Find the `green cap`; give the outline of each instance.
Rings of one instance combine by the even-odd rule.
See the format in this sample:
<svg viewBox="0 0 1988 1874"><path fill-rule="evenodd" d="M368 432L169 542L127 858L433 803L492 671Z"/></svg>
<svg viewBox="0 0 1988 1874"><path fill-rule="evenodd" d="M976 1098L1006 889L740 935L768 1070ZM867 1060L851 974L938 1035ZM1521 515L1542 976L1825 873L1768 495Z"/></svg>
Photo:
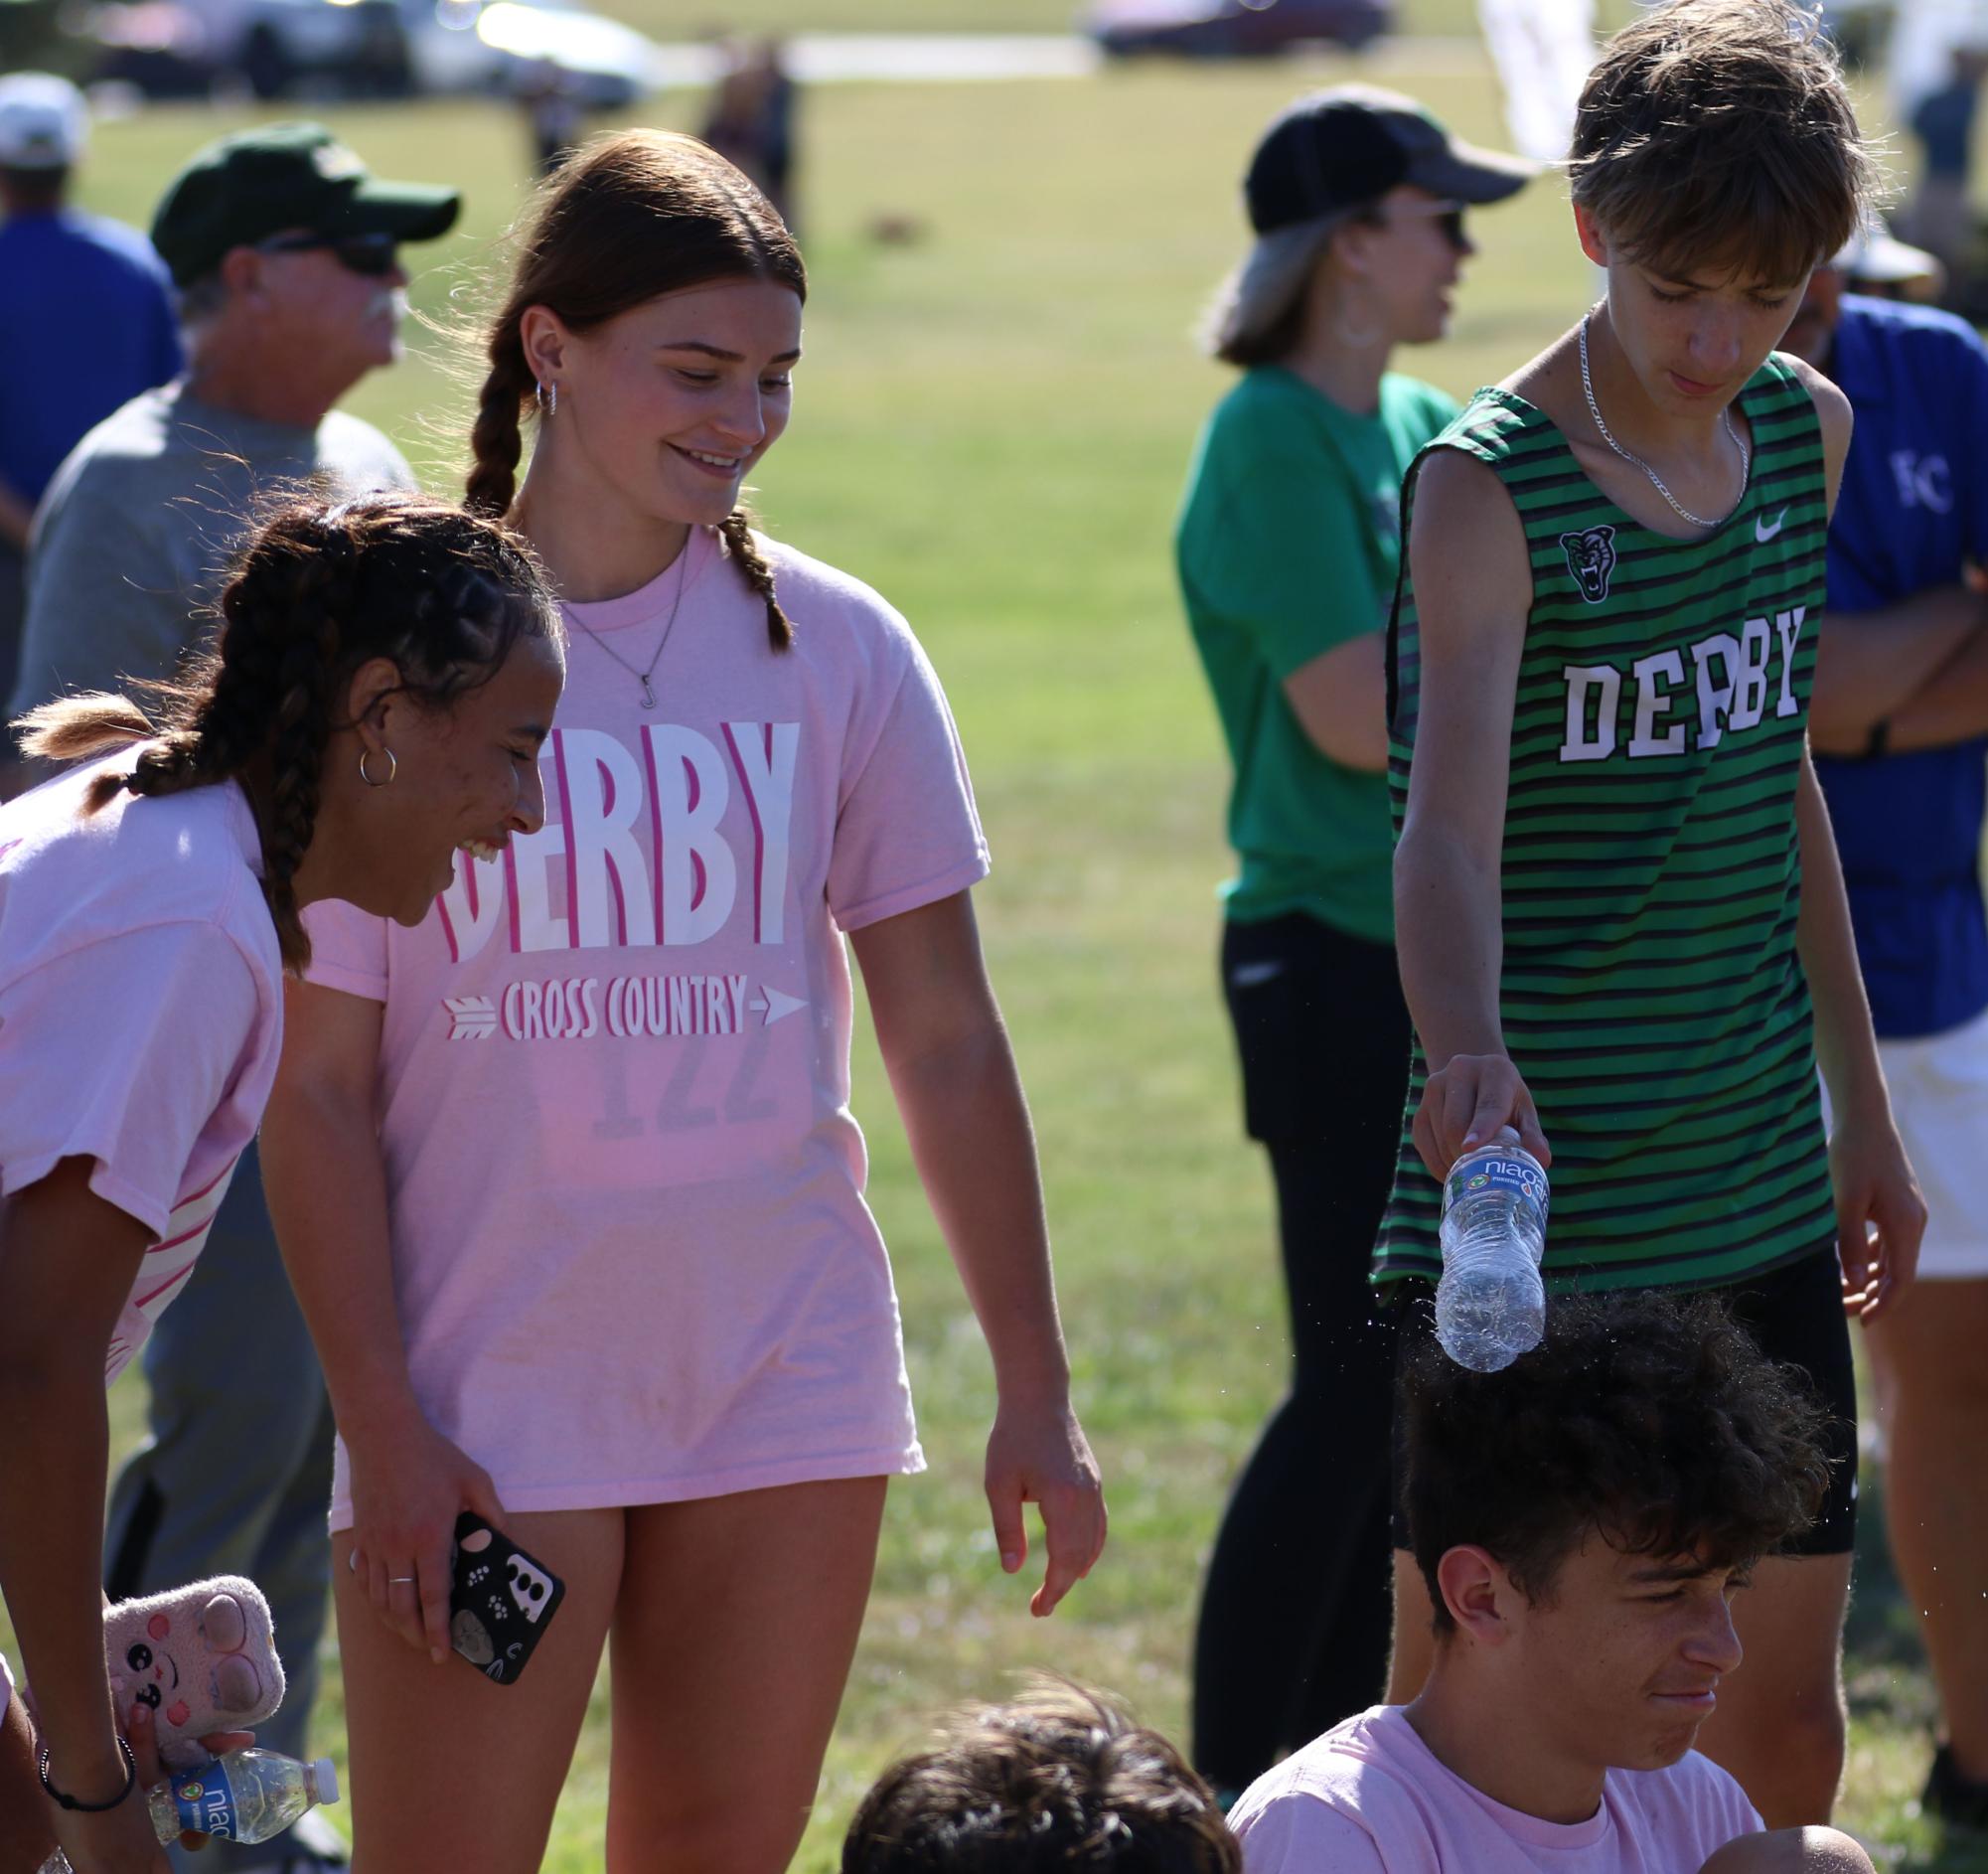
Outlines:
<svg viewBox="0 0 1988 1874"><path fill-rule="evenodd" d="M320 124L304 122L262 126L225 138L198 152L171 183L153 219L152 239L178 285L186 286L214 269L232 247L254 244L290 229L337 235L382 234L404 242L437 238L453 226L461 209L459 191L421 184L385 182L373 177L359 157Z"/></svg>

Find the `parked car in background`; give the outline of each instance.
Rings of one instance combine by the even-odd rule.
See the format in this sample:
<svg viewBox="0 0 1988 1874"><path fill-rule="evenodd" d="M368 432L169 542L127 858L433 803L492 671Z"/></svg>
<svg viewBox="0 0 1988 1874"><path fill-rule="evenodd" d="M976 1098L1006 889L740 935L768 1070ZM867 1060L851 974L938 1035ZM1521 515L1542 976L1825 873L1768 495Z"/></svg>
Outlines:
<svg viewBox="0 0 1988 1874"><path fill-rule="evenodd" d="M244 81L256 96L271 100L310 87L370 95L398 95L409 88L409 68L398 0L107 0L70 15L64 24L99 49L92 78L125 80L154 95L199 95L231 78Z"/></svg>
<svg viewBox="0 0 1988 1874"><path fill-rule="evenodd" d="M659 86L662 49L636 30L566 0L400 0L402 25L414 87L423 92L487 92L517 95L544 82L546 73L556 73L563 91L584 111L622 109Z"/></svg>
<svg viewBox="0 0 1988 1874"><path fill-rule="evenodd" d="M70 26L96 47L92 78L124 80L153 96L205 95L218 85L240 79L260 97L277 98L301 90L370 95L466 92L516 96L545 83L549 72L580 111L622 109L659 86L662 49L634 30L567 0L98 0L71 17Z"/></svg>
<svg viewBox="0 0 1988 1874"><path fill-rule="evenodd" d="M1085 29L1102 51L1115 58L1153 54L1216 58L1271 56L1305 42L1327 42L1352 49L1364 46L1392 27L1392 9L1386 0L1098 0L1085 18Z"/></svg>

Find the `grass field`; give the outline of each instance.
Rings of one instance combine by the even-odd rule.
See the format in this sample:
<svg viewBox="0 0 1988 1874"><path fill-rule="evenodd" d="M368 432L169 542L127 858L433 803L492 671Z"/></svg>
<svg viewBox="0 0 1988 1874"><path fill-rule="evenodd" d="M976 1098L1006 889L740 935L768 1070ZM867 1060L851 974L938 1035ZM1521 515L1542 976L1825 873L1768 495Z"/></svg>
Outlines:
<svg viewBox="0 0 1988 1874"><path fill-rule="evenodd" d="M1085 10L1082 0L726 0L722 6L686 6L683 0L604 0L602 10L623 18L663 40L681 39L705 32L714 22L736 32L811 33L855 32L1059 34L1076 29ZM1399 30L1417 34L1466 34L1474 31L1474 0L1395 0ZM1604 8L1625 6L1628 0L1604 0Z"/></svg>
<svg viewBox="0 0 1988 1874"><path fill-rule="evenodd" d="M1065 33L1081 25L1083 0L730 0L720 9L687 8L681 0L596 0L603 9L664 40L683 38L705 29L706 21L722 20L728 29L741 32ZM1472 36L1476 32L1474 0L1395 0L1397 31L1416 36ZM1600 0L1597 16L1605 31L1628 17L1631 0Z"/></svg>
<svg viewBox="0 0 1988 1874"><path fill-rule="evenodd" d="M930 1474L893 1489L877 1587L802 1868L828 1869L856 1794L936 1710L1038 1662L1120 1689L1162 1728L1183 1729L1186 1646L1199 1576L1226 1484L1281 1384L1286 1349L1262 1167L1244 1143L1213 968L1224 767L1170 583L1167 531L1194 429L1224 382L1187 340L1198 306L1237 248L1236 179L1255 131L1290 94L1345 66L1111 72L1094 83L840 88L807 99L806 231L814 283L794 429L763 471L761 505L772 531L876 584L913 618L947 682L971 757L997 869L979 895L983 925L1037 1116L1080 1405L1106 1470L1115 1523L1107 1560L1048 1626L1028 1620L1024 1589L1000 1577L976 1484L993 1393L986 1358L913 1176L873 1052L859 1040L855 1096L874 1148L872 1196L897 1264ZM1911 1628L1875 1544L1866 1544L1851 1647L1856 1726L1845 1817L1907 1868L1988 1872L1988 1849L1945 1844L1908 1809L1925 1766L1929 1698ZM1452 341L1413 367L1457 393L1507 370L1567 322L1590 285L1552 185L1478 219L1482 244ZM469 191L467 227L414 291L426 311L465 310L523 184L524 132L509 116L467 104L337 115L336 122L383 174L453 179ZM224 120L166 110L101 128L87 178L93 206L142 222L167 175ZM409 364L361 386L350 406L387 427L440 483L465 427L438 341L419 335ZM606 1764L604 1705L597 1704L560 1811L547 1867L568 1874L599 1867ZM1381 57L1363 69L1419 92L1465 135L1498 138L1489 71L1466 60L1413 70ZM850 0L851 25L901 20L1063 24L1062 1ZM324 1749L343 1755L336 1660L319 1720ZM141 1402L133 1379L117 1392L119 1434L135 1438ZM868 231L886 215L920 231L909 244L878 244ZM662 117L688 122L695 100L674 99Z"/></svg>

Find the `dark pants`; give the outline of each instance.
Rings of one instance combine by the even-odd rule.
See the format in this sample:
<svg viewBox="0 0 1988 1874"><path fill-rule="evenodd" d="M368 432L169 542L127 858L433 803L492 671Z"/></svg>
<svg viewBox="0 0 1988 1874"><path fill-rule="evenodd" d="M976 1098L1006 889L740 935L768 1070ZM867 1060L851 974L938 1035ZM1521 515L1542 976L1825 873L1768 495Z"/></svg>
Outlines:
<svg viewBox="0 0 1988 1874"><path fill-rule="evenodd" d="M1241 1056L1248 1132L1267 1147L1275 1176L1293 1347L1292 1389L1269 1421L1231 1496L1209 1569L1195 1641L1193 1704L1194 1761L1220 1792L1240 1791L1285 1753L1382 1697L1390 1638L1390 1431L1396 1328L1367 1283L1368 1262L1391 1188L1408 1073L1411 1030L1392 948L1344 935L1305 915L1228 926L1223 947L1223 981Z"/></svg>

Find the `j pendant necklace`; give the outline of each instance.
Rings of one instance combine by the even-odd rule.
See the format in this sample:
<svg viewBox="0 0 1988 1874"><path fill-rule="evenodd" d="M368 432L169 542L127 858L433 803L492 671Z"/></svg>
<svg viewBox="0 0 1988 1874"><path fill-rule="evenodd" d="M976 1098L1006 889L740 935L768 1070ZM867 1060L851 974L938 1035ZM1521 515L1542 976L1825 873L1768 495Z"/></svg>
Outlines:
<svg viewBox="0 0 1988 1874"><path fill-rule="evenodd" d="M1671 493L1652 466L1615 440L1603 419L1592 384L1589 349L1589 325L1594 313L1592 309L1583 316L1579 330L1579 358L1583 388L1591 416L1603 440L1614 454L1641 470L1673 511L1692 527L1707 530L1723 525L1723 521L1709 520L1690 513ZM1741 497L1726 519L1745 501L1750 469L1750 451L1735 426L1729 404L1721 413L1725 429L1739 451L1741 462Z"/></svg>
<svg viewBox="0 0 1988 1874"><path fill-rule="evenodd" d="M655 650L646 667L639 671L603 637L575 615L573 620L598 647L639 681L642 692L640 707L653 711L657 702L651 681L673 629L684 592L692 536L688 532L678 557L679 575L671 608Z"/></svg>

